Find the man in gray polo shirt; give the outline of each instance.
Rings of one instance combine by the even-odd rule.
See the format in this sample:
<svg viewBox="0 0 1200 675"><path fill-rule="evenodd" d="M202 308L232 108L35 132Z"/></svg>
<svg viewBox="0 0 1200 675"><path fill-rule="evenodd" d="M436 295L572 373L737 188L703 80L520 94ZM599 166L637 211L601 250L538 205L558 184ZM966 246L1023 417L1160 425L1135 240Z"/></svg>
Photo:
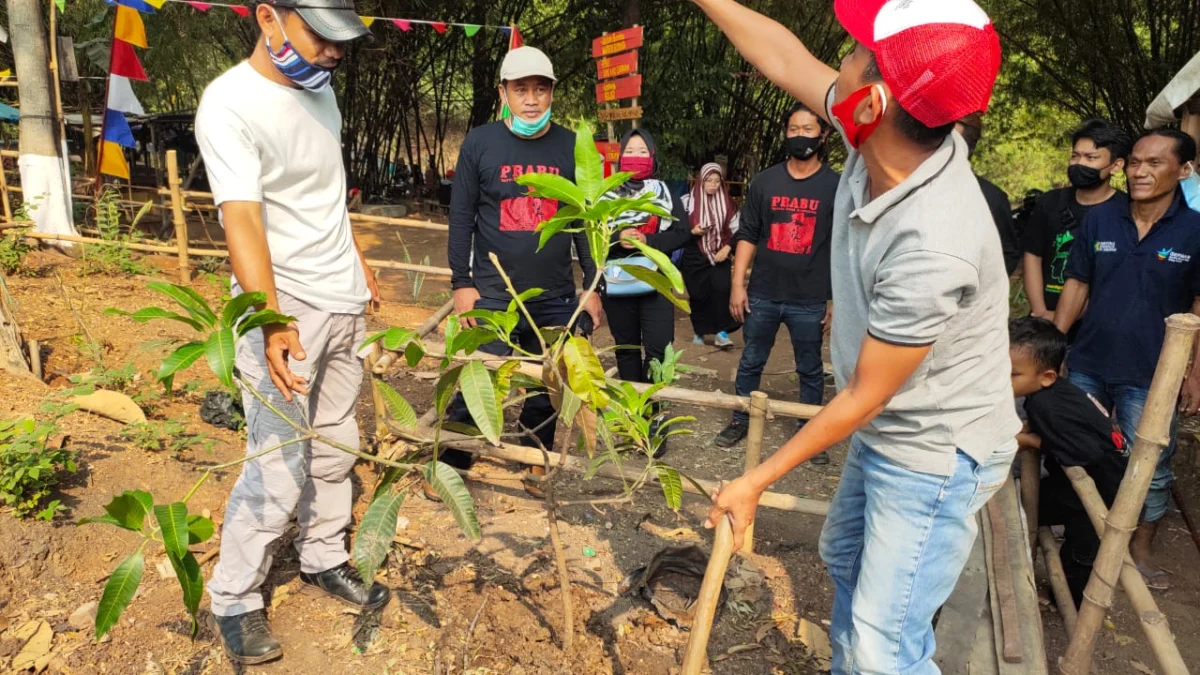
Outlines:
<svg viewBox="0 0 1200 675"><path fill-rule="evenodd" d="M820 549L836 587L831 628L834 673L935 674L932 616L952 591L977 534L973 515L1007 479L1020 427L1012 402L1007 331L1008 289L999 236L967 158L967 145L953 130L956 119L986 109L1000 62L999 41L986 14L971 0L835 0L835 13L857 43L837 72L819 61L785 27L730 0L694 0L763 74L834 124L848 145L849 154L836 198L831 260L833 292L832 360L839 392L825 409L766 461L716 493L707 526L729 515L737 548L763 491L793 468L853 434L845 468L822 533Z"/></svg>

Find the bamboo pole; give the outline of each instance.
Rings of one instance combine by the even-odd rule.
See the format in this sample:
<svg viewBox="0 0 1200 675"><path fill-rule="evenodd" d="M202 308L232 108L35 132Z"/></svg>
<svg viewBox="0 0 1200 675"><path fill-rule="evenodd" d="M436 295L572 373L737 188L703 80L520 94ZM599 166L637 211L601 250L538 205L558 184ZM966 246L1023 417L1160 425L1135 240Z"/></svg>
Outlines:
<svg viewBox="0 0 1200 675"><path fill-rule="evenodd" d="M716 526L713 547L699 593L694 605L694 610L690 634L684 656L681 675L700 675L707 658L707 647L728 563L732 552L733 540L732 527L728 516L721 518Z"/></svg>
<svg viewBox="0 0 1200 675"><path fill-rule="evenodd" d="M25 237L50 241L61 241L99 245L118 246L124 247L130 250L155 253L178 253L178 248L173 246L145 244L133 242L113 241L82 236L29 232L22 235ZM228 251L216 249L194 249L188 248L188 255L222 257L228 257Z"/></svg>
<svg viewBox="0 0 1200 675"><path fill-rule="evenodd" d="M744 472L748 472L759 465L761 461L761 454L768 407L768 395L760 391L755 391L750 394L750 413L748 429L747 449L744 464ZM754 545L754 527L752 522L745 531L744 542L741 552L748 554L753 553Z"/></svg>
<svg viewBox="0 0 1200 675"><path fill-rule="evenodd" d="M1126 595L1138 616L1146 638L1162 670L1162 675L1188 675L1188 671L1172 635L1167 618L1159 609L1141 574L1136 568L1129 554L1125 552L1119 578ZM1105 520L1109 512L1092 478L1080 467L1063 467L1098 534L1104 533Z"/></svg>
<svg viewBox="0 0 1200 675"><path fill-rule="evenodd" d="M7 183L6 173L3 166L3 159L0 157L0 201L2 201L4 220L10 223L14 220L10 202L9 193L10 189Z"/></svg>
<svg viewBox="0 0 1200 675"><path fill-rule="evenodd" d="M179 269L179 284L188 285L190 280L188 253L188 234L186 220L184 214L180 186L181 182L178 169L177 150L169 150L166 157L169 187L172 210L172 216L176 234Z"/></svg>
<svg viewBox="0 0 1200 675"><path fill-rule="evenodd" d="M1077 610L1066 579L1060 556L1060 550L1049 527L1042 527L1037 531L1051 587L1058 611L1064 622L1068 636L1074 633L1078 617Z"/></svg>
<svg viewBox="0 0 1200 675"><path fill-rule="evenodd" d="M55 114L58 124L58 140L61 151L65 152L66 136L65 118L62 100L62 91L59 67L56 4L53 2L49 3L49 19L48 23L49 41L48 47L50 58L49 66L54 86L54 98Z"/></svg>
<svg viewBox="0 0 1200 675"><path fill-rule="evenodd" d="M1132 533L1136 528L1154 470L1163 448L1168 443L1172 416L1200 324L1200 317L1190 314L1176 314L1166 320L1166 334L1156 370L1137 431L1133 450L1126 473L1108 516L1100 547L1084 596L1077 629L1060 664L1061 675L1085 675L1089 673L1098 633L1107 610L1111 606L1113 593Z"/></svg>
<svg viewBox="0 0 1200 675"><path fill-rule="evenodd" d="M1035 560L1039 538L1038 532L1039 495L1041 462L1040 453L1036 448L1021 448L1019 452L1021 472L1021 502L1026 514L1027 534L1031 554Z"/></svg>

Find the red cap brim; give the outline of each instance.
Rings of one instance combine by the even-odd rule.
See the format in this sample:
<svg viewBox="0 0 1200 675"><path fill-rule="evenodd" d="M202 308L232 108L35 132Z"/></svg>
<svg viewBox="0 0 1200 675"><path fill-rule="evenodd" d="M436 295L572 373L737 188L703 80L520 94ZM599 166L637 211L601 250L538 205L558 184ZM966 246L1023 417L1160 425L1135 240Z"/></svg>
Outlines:
<svg viewBox="0 0 1200 675"><path fill-rule="evenodd" d="M869 49L875 50L875 20L881 9L889 0L835 0L834 7L836 16L840 23L854 39Z"/></svg>

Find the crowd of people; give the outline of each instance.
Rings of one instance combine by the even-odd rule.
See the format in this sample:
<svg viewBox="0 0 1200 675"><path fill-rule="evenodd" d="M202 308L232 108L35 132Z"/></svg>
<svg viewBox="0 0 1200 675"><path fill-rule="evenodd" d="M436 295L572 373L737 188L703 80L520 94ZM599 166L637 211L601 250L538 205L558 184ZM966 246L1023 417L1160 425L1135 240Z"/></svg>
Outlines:
<svg viewBox="0 0 1200 675"><path fill-rule="evenodd" d="M1088 121L1075 133L1066 175L1071 186L1044 194L1018 237L1007 196L969 164L1000 65L1000 41L986 14L972 0L943 0L932 14L920 4L835 0L834 11L855 42L836 69L818 61L786 27L731 0L694 0L755 68L798 101L779 125L788 158L755 177L739 210L732 200L721 164L702 165L688 194L676 196L658 176L660 153L650 130L636 128L621 139L618 169L633 176L607 197L646 197L671 218L634 211L621 215L611 240L613 264L595 270L584 234L553 237L539 250L536 228L560 209L557 200L529 193L516 179L529 171L575 179L575 135L551 119L557 78L550 58L532 46L510 50L500 66L498 93L512 116L469 131L453 174L448 246L455 314L508 307L510 292L542 289L525 303L534 323L590 333L606 320L614 340L620 378L645 383L675 337L674 305L622 266L656 267L638 244L675 255L687 284L694 342L730 347L739 328L745 340L733 388L742 397L757 389L781 324L789 329L801 403L825 406L761 464L715 492L707 526L729 517L738 547L763 490L803 462L829 464L829 448L851 441L819 545L833 582L833 673L932 673L934 614L951 592L976 537L976 513L1009 477L1018 448L1041 451L1045 464L1040 522L1066 526L1061 556L1078 602L1099 543L1062 467L1084 466L1110 503L1118 489L1170 314L1200 310L1200 214L1188 208L1178 185L1193 171L1197 145L1178 130L1149 131L1135 140L1103 120ZM360 386L364 308L379 300L378 285L349 228L338 107L328 82L348 43L368 32L347 0L269 0L253 11L262 35L252 56L208 85L197 115L197 134L230 248L234 293L263 292L268 307L296 317L296 323L253 330L237 343L237 367L265 400L351 448L360 442L353 413ZM296 514L301 582L354 606L379 607L390 598L386 586L360 578L346 555L353 457L313 439L263 454L296 434L292 427L247 393L248 460L227 504L218 565L209 584L215 627L230 658L241 663L261 663L283 654L266 621L260 588L272 563L270 548ZM1130 552L1152 587L1166 587L1150 547L1169 500L1173 443L1162 454ZM546 393L532 392L521 410L522 444L555 448L556 412ZM1010 323L1009 278L1020 265L1031 313ZM748 418L739 411L714 440L727 448L746 438ZM522 350L538 351L537 328L522 316L511 337ZM1182 413L1200 409L1200 368L1183 383ZM824 145L838 136L849 154L840 175L824 161ZM823 351L828 337L836 394L826 397ZM449 405L449 421L471 422L461 394ZM473 455L445 450L441 460L465 470ZM600 295L581 294L574 267L577 257L584 289L600 276ZM506 356L512 347L493 341L480 351ZM1128 193L1112 184L1123 173Z"/></svg>

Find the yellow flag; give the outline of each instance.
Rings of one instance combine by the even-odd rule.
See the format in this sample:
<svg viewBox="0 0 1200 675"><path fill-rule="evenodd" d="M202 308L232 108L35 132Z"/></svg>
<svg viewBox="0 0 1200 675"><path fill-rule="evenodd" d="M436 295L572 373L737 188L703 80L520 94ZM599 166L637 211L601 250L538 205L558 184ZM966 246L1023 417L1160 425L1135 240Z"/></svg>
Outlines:
<svg viewBox="0 0 1200 675"><path fill-rule="evenodd" d="M161 9L167 0L145 0L146 3L152 6L156 9Z"/></svg>
<svg viewBox="0 0 1200 675"><path fill-rule="evenodd" d="M130 172L129 167L124 155L123 148L119 145L110 141L102 141L100 173L129 180Z"/></svg>
<svg viewBox="0 0 1200 675"><path fill-rule="evenodd" d="M0 79L6 79L12 77L12 69L5 69L0 71Z"/></svg>
<svg viewBox="0 0 1200 675"><path fill-rule="evenodd" d="M116 38L129 44L143 48L148 47L144 24L138 11L127 6L119 5L117 7L114 34Z"/></svg>
<svg viewBox="0 0 1200 675"><path fill-rule="evenodd" d="M360 17L361 20L366 27L370 28L376 19L373 17L367 17L363 16L365 17Z"/></svg>

